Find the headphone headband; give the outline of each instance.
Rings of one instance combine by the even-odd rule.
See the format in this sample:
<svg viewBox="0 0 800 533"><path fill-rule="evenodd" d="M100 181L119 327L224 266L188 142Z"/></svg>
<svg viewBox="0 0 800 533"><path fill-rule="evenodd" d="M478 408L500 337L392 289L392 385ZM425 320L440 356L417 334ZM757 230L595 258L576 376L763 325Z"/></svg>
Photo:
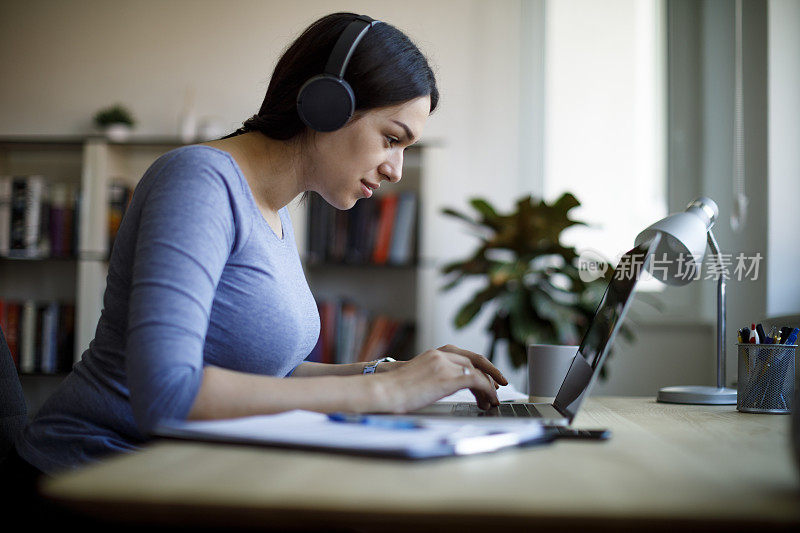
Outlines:
<svg viewBox="0 0 800 533"><path fill-rule="evenodd" d="M345 29L340 36L334 46L324 69L324 73L342 79L347 66L358 44L368 30L380 22L364 15L358 15Z"/></svg>

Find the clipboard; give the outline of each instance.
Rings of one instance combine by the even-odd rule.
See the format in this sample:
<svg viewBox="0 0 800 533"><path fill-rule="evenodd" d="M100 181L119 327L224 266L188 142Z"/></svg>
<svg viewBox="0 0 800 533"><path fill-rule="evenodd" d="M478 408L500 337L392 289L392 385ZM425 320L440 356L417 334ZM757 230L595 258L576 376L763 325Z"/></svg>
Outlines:
<svg viewBox="0 0 800 533"><path fill-rule="evenodd" d="M326 414L295 409L285 413L209 421L187 421L175 420L162 423L155 428L153 436L189 440L282 447L382 457L418 459L471 455L491 452L506 448L549 442L553 436L539 423L520 424L499 421L495 424L474 424L462 421L435 419L416 419L420 426L412 429L401 429L333 422Z"/></svg>

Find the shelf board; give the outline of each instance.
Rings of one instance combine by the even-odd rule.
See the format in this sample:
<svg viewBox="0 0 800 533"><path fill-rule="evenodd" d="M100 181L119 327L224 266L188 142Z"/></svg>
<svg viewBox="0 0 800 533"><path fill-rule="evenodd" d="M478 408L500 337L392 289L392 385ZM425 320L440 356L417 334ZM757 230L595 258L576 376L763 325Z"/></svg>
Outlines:
<svg viewBox="0 0 800 533"><path fill-rule="evenodd" d="M112 141L101 135L22 135L18 136L0 136L0 147L7 148L37 148L41 147L50 148L66 147L73 148L81 148L89 139L98 139L105 140L109 145L118 146L149 147L158 147L181 146L187 144L175 136L150 136L132 137L128 140L123 142Z"/></svg>
<svg viewBox="0 0 800 533"><path fill-rule="evenodd" d="M0 148L10 149L19 149L60 148L81 149L85 142L86 136L74 136L38 135L36 136L30 135L28 136L6 136L0 137Z"/></svg>
<svg viewBox="0 0 800 533"><path fill-rule="evenodd" d="M22 257L4 256L0 256L0 261L17 262L23 263L28 262L35 262L39 263L50 262L73 262L79 259L75 256L57 257L52 256L42 257Z"/></svg>

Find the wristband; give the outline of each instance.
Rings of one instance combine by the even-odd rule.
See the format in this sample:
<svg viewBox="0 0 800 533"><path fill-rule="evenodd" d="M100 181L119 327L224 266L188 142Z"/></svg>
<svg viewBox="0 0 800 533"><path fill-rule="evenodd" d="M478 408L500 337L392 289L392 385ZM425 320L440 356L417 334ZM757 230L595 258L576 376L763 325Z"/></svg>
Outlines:
<svg viewBox="0 0 800 533"><path fill-rule="evenodd" d="M375 360L367 364L364 368L362 372L364 374L374 374L379 363L386 362L395 362L396 360L391 357L383 357L383 358Z"/></svg>

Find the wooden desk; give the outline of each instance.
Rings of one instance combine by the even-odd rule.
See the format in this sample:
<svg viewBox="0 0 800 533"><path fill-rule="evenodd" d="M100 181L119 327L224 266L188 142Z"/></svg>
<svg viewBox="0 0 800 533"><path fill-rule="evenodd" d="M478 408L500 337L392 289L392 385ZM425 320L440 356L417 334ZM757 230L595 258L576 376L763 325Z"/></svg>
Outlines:
<svg viewBox="0 0 800 533"><path fill-rule="evenodd" d="M609 427L614 435L606 442L558 441L550 445L469 457L413 462L241 446L161 441L138 453L114 458L90 467L51 479L41 487L46 495L92 515L145 522L234 526L356 527L360 530L393 531L448 530L473 531L480 527L538 529L546 527L671 530L682 525L710 529L787 529L800 525L800 475L789 454L789 416L742 414L732 406L682 406L656 403L653 398L591 398L575 422L575 427Z"/></svg>

